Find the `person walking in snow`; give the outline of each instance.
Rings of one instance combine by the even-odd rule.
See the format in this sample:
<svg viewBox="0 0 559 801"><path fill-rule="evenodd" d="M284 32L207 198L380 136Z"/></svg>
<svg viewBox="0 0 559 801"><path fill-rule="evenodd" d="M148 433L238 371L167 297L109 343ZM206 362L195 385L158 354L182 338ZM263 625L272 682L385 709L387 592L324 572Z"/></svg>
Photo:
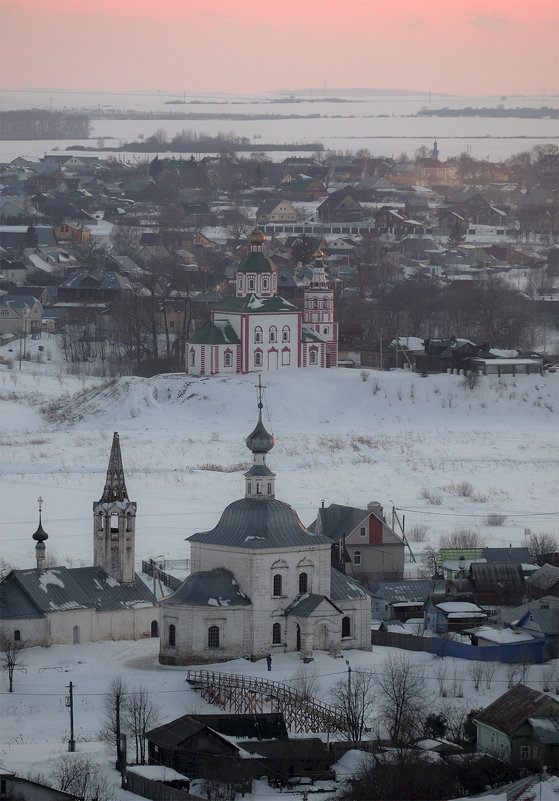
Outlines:
<svg viewBox="0 0 559 801"><path fill-rule="evenodd" d="M266 658L267 666L267 670L270 671L271 671L272 659L271 654L268 654Z"/></svg>

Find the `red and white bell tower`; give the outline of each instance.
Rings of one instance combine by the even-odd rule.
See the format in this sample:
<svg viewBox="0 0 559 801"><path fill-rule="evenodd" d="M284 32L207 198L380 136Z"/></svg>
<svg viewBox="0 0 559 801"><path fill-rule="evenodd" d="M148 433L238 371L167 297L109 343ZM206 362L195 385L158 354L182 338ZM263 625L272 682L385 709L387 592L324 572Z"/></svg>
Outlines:
<svg viewBox="0 0 559 801"><path fill-rule="evenodd" d="M319 249L315 254L315 259L309 288L304 292L304 301L303 324L315 330L326 344L326 367L336 367L338 355L338 325L334 320L334 292L328 286L323 260L324 255Z"/></svg>

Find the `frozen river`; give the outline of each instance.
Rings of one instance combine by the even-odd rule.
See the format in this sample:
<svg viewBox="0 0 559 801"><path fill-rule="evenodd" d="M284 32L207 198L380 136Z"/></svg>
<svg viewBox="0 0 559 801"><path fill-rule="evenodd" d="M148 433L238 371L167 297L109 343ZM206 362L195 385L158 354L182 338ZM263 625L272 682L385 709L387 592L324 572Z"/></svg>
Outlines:
<svg viewBox="0 0 559 801"><path fill-rule="evenodd" d="M467 151L475 158L500 161L540 143L559 144L559 121L546 118L542 119L470 117L414 117L421 108L541 107L545 105L557 108L558 98L530 97L471 97L385 94L361 94L333 90L327 94L341 98L346 102L334 102L299 93L297 97L263 96L180 96L158 93L111 94L30 91L26 92L2 92L2 108L40 108L97 110L120 110L150 114L154 118L114 119L93 119L91 140L33 141L4 142L0 144L2 161L9 161L18 155L41 156L55 149L67 149L73 145L96 145L98 139L103 139L105 148L148 137L162 128L170 139L183 130L212 135L227 133L246 138L256 146L264 143L308 145L319 141L327 151L344 152L365 149L376 156L398 157L402 152L412 156L421 145L431 148L434 138L438 141L441 161ZM157 114L181 113L224 115L219 119L163 119ZM264 114L297 115L287 119L236 119L233 115L260 115ZM274 161L283 158L285 153L271 152Z"/></svg>

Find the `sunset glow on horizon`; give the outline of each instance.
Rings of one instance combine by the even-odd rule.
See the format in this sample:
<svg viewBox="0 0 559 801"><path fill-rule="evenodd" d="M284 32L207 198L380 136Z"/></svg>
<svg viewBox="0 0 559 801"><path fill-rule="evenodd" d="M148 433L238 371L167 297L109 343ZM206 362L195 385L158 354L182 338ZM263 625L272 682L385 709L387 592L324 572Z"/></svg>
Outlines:
<svg viewBox="0 0 559 801"><path fill-rule="evenodd" d="M555 0L474 0L451 3L446 0L430 0L420 3L404 0L392 5L383 0L347 0L343 2L272 0L266 6L253 0L165 0L95 0L0 0L0 84L3 89L42 87L89 91L258 92L315 88L330 92L342 88L364 87L470 95L549 94L559 93L559 17Z"/></svg>

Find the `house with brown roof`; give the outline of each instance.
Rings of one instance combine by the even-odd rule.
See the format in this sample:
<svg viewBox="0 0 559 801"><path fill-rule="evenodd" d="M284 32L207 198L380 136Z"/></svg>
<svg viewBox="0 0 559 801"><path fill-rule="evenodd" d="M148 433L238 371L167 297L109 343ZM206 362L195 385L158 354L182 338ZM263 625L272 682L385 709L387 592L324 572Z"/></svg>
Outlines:
<svg viewBox="0 0 559 801"><path fill-rule="evenodd" d="M346 187L330 194L317 209L317 213L320 220L327 223L332 222L341 222L362 221L366 216L366 212L359 202L357 192L350 185Z"/></svg>
<svg viewBox="0 0 559 801"><path fill-rule="evenodd" d="M543 764L552 770L556 770L559 763L559 702L547 694L519 683L475 716L477 752L487 752L519 765L541 769Z"/></svg>

